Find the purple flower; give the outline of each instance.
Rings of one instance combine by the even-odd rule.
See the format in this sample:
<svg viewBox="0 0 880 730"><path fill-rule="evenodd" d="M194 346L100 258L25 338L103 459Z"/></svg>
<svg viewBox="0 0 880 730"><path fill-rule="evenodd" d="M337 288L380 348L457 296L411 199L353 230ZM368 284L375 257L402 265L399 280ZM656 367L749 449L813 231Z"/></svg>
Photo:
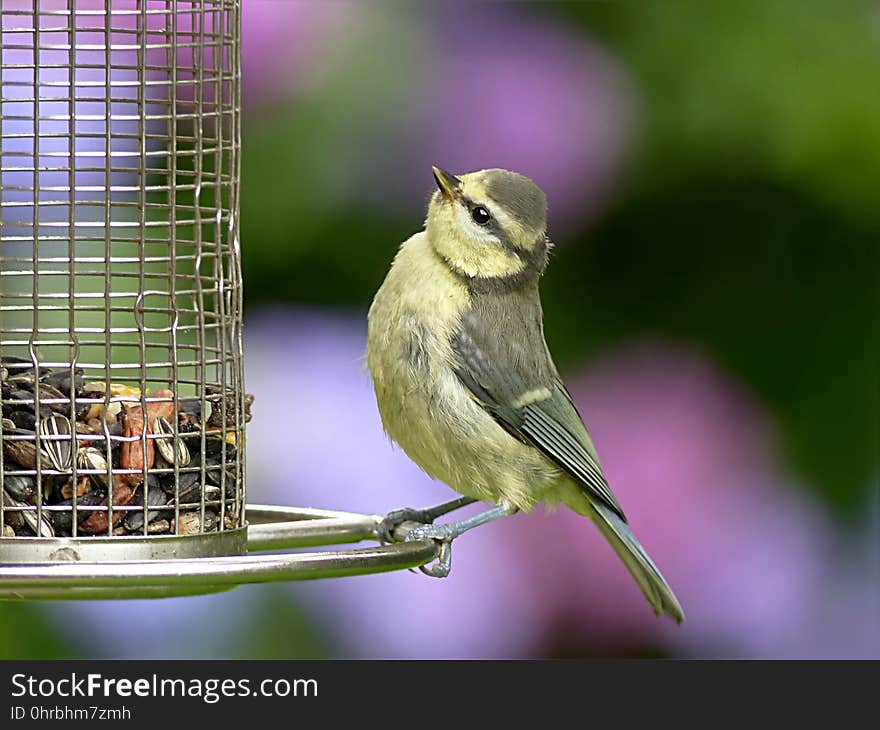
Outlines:
<svg viewBox="0 0 880 730"><path fill-rule="evenodd" d="M242 13L242 91L245 104L249 106L287 98L315 82L321 75L332 54L361 13L361 8L353 2L317 0L248 0L247 7Z"/></svg>
<svg viewBox="0 0 880 730"><path fill-rule="evenodd" d="M485 167L506 167L530 176L549 193L551 233L589 219L604 203L616 180L633 124L633 96L630 81L615 59L594 40L539 15L497 4L437 8L426 4L392 12L381 5L362 6L346 2L277 2L254 0L243 15L243 83L246 105L289 99L306 88L322 92L305 113L327 115L326 124L311 133L316 139L332 134L318 180L340 178L330 192L338 196L341 189L359 203L367 196L374 207L393 206L409 211L422 204L432 188L431 164L461 173Z"/></svg>
<svg viewBox="0 0 880 730"><path fill-rule="evenodd" d="M802 493L780 467L768 414L750 396L719 373L706 359L686 350L662 345L642 345L608 355L570 386L592 433L610 483L627 513L634 530L680 598L688 618L680 628L665 620L654 620L640 592L615 555L586 520L566 511L550 518L523 523L531 535L523 541L523 559L531 562L533 585L548 598L544 606L548 635L597 651L636 651L643 646L664 645L673 653L694 656L803 656L851 651L858 645L850 626L838 625L833 629L834 639L824 643L817 638L818 617L832 611L859 612L860 589L851 590L858 580L839 575L838 566L845 565L828 515Z"/></svg>
<svg viewBox="0 0 880 730"><path fill-rule="evenodd" d="M425 71L412 102L414 112L406 118L406 133L400 135L405 153L399 168L403 171L401 190L427 191L431 185L430 165L435 164L458 173L492 166L512 169L532 177L548 193L550 231L590 217L604 201L616 178L632 122L632 98L629 80L609 53L583 33L576 33L538 16L496 5L473 7L466 13L446 13L442 8L427 15Z"/></svg>

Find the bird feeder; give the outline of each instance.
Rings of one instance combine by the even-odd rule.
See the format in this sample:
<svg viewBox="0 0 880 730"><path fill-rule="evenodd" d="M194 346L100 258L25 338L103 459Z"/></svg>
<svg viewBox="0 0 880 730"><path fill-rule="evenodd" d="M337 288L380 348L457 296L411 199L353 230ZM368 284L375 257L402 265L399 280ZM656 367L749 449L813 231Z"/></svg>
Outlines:
<svg viewBox="0 0 880 730"><path fill-rule="evenodd" d="M241 0L0 0L0 171L2 190L0 225L0 492L0 598L121 598L207 593L243 583L346 575L415 567L435 558L435 545L419 542L330 551L260 555L254 553L376 539L379 517L301 508L247 505L246 447L250 402L244 387L242 343L242 283L239 232Z"/></svg>

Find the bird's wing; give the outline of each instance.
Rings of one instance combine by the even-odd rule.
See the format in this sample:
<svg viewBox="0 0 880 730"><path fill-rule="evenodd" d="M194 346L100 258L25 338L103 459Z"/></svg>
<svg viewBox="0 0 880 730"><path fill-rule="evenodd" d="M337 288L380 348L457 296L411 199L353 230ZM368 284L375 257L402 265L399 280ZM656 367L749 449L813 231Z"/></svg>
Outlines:
<svg viewBox="0 0 880 730"><path fill-rule="evenodd" d="M484 408L513 436L536 447L578 482L590 498L607 506L625 521L625 517L604 476L591 440L571 397L559 378L545 344L540 324L533 321L507 319L502 328L488 326L485 319L474 310L465 315L452 341L457 376L478 403Z"/></svg>

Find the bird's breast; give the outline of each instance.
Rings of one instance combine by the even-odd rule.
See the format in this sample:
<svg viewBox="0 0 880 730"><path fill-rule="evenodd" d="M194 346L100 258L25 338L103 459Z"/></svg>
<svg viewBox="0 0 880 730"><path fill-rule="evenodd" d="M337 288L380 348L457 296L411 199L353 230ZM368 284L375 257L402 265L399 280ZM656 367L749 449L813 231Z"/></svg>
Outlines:
<svg viewBox="0 0 880 730"><path fill-rule="evenodd" d="M425 234L421 232L403 244L370 309L367 354L367 363L373 379L384 425L392 438L399 441L399 422L411 420L409 412L418 402L423 406L438 408L457 396L449 377L453 375L451 339L461 321L462 313L469 307L469 295L466 287L444 267L432 250Z"/></svg>
<svg viewBox="0 0 880 730"><path fill-rule="evenodd" d="M455 374L455 362L451 342L472 302L467 288L436 258L424 234L418 234L403 245L370 310L367 357L384 429L423 470L462 493L481 500L498 501L503 498L525 510L541 497L543 484L549 484L559 476L557 471L542 455L509 435L472 397Z"/></svg>

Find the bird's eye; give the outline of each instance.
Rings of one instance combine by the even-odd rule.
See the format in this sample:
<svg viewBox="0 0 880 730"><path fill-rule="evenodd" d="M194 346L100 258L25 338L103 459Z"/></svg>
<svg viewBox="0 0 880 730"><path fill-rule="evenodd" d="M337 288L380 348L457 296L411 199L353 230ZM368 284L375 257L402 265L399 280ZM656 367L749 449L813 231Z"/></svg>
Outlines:
<svg viewBox="0 0 880 730"><path fill-rule="evenodd" d="M477 206L472 209L471 214L473 220L480 225L486 225L491 219L491 215L485 207L481 206Z"/></svg>

